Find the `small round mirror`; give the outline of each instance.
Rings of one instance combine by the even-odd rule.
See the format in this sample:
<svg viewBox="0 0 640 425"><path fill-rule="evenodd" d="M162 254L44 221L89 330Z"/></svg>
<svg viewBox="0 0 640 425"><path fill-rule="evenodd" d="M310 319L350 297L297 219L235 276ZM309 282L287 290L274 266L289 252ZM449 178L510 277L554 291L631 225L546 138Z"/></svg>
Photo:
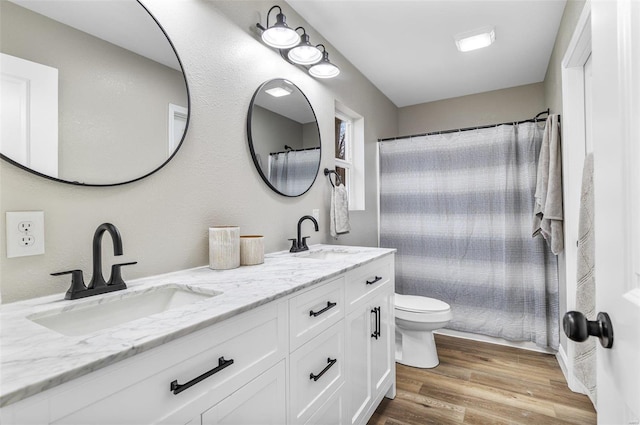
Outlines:
<svg viewBox="0 0 640 425"><path fill-rule="evenodd" d="M250 104L247 122L248 140L254 163L260 175L270 188L280 194L291 197L300 196L309 190L316 178L320 166L321 150L319 128L314 111L305 95L296 85L285 79L273 79L262 84L255 93Z"/></svg>

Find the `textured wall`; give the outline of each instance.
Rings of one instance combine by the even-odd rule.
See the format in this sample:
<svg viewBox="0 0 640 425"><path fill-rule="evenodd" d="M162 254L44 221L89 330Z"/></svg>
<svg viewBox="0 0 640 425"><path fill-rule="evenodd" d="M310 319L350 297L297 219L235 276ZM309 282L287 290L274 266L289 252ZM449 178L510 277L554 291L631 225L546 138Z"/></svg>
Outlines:
<svg viewBox="0 0 640 425"><path fill-rule="evenodd" d="M570 0L567 1L547 70L544 82L544 87L545 101L551 109L553 113L562 113L562 71L561 67L563 58L585 4L585 0Z"/></svg>
<svg viewBox="0 0 640 425"><path fill-rule="evenodd" d="M543 83L536 83L527 85L448 99L400 108L398 112L399 135L409 135L498 123L524 120L532 118L547 107L544 102Z"/></svg>
<svg viewBox="0 0 640 425"><path fill-rule="evenodd" d="M288 198L275 194L263 183L253 165L246 139L246 116L252 95L260 84L271 78L287 78L303 90L314 107L319 122L323 148L321 169L331 165L334 124L334 103L337 99L365 117L366 171L368 182L366 189L367 210L352 214L352 232L339 242L354 245L375 245L377 241L375 148L377 139L397 135L396 107L304 22L284 5L289 23L305 26L315 43L325 42L334 62L341 67L342 73L337 79L326 81L314 80L301 70L285 62L277 53L261 43L251 29L273 4L269 2L227 2L144 0L145 4L162 24L174 43L184 65L191 92L191 121L184 145L173 160L159 172L141 181L123 186L102 188L78 187L52 182L27 173L5 162L0 163L1 211L0 277L3 303L64 291L69 285L68 279L48 276L51 272L81 268L89 278L91 259L91 240L95 229L101 222L112 222L120 229L124 242L124 260L138 260L138 264L125 270L125 279L146 276L208 264L207 227L213 225L238 224L243 234L264 234L266 252L289 248L287 238L295 236L297 219L315 208L321 208L320 233L305 227L305 233L311 234L310 243L330 242L328 227L329 184L321 174L311 190L299 198ZM46 251L44 255L7 259L5 248L5 211L44 210L46 225ZM110 241L105 237L105 264L112 264Z"/></svg>

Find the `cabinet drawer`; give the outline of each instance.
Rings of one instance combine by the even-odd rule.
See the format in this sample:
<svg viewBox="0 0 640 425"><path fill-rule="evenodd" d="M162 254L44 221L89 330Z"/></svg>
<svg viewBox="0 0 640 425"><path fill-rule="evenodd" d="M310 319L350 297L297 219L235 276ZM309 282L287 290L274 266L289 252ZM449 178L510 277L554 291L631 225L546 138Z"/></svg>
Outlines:
<svg viewBox="0 0 640 425"><path fill-rule="evenodd" d="M286 313L275 303L224 322L218 325L172 342L164 346L122 362L121 368L105 368L99 377L84 382L52 399L52 411L57 405L63 410L71 410L66 415L64 411L52 412L53 423L74 423L81 424L104 423L171 423L188 421L187 412L203 411L235 390L284 357L284 320ZM216 367L218 371L176 394L172 390L171 383L185 384L201 376ZM233 361L220 369L221 357L226 362ZM86 402L87 393L91 393L92 402ZM78 410L70 409L74 406L86 406ZM95 393L108 392L102 396Z"/></svg>
<svg viewBox="0 0 640 425"><path fill-rule="evenodd" d="M344 382L344 324L342 320L313 339L290 355L290 424L304 424L331 396Z"/></svg>
<svg viewBox="0 0 640 425"><path fill-rule="evenodd" d="M290 340L290 351L294 351L302 345L343 318L344 314L344 278L341 277L306 292L293 298L289 302Z"/></svg>
<svg viewBox="0 0 640 425"><path fill-rule="evenodd" d="M346 300L348 307L348 311L351 311L364 301L368 294L383 286L388 282L393 279L393 269L391 259L385 258L354 270L348 274L346 285Z"/></svg>
<svg viewBox="0 0 640 425"><path fill-rule="evenodd" d="M285 361L283 360L279 363L201 415L201 425L237 424L286 425L286 416Z"/></svg>
<svg viewBox="0 0 640 425"><path fill-rule="evenodd" d="M306 424L309 425L341 425L345 424L344 418L344 404L343 402L344 398L343 394L345 386L343 385L337 392L333 394L327 402L322 406L318 410L309 420Z"/></svg>

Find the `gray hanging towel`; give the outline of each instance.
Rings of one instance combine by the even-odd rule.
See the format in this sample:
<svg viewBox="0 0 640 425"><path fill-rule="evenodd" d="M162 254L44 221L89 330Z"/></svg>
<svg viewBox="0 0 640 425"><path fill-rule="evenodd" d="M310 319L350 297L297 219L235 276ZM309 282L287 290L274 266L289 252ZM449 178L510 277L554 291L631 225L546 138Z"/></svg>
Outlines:
<svg viewBox="0 0 640 425"><path fill-rule="evenodd" d="M330 218L330 232L331 236L337 239L337 235L349 233L350 229L348 201L348 193L345 186L336 182L336 186L332 190L331 195Z"/></svg>
<svg viewBox="0 0 640 425"><path fill-rule="evenodd" d="M533 223L533 236L542 235L549 245L553 253L557 255L563 250L563 206L562 183L562 164L559 117L556 113L547 118L538 162Z"/></svg>

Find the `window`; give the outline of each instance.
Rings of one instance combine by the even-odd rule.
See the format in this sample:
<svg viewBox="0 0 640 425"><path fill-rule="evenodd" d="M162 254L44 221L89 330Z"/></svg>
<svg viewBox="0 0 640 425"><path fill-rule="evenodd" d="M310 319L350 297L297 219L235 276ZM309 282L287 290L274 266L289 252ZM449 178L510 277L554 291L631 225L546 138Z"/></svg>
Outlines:
<svg viewBox="0 0 640 425"><path fill-rule="evenodd" d="M349 210L364 210L364 119L356 113L338 102L336 102L335 123L335 147L334 151L335 163L335 169L343 183L344 183L349 195Z"/></svg>
<svg viewBox="0 0 640 425"><path fill-rule="evenodd" d="M339 113L336 113L335 124L335 169L347 188L348 188L349 176L352 166L351 162L352 128L352 123L349 118Z"/></svg>

